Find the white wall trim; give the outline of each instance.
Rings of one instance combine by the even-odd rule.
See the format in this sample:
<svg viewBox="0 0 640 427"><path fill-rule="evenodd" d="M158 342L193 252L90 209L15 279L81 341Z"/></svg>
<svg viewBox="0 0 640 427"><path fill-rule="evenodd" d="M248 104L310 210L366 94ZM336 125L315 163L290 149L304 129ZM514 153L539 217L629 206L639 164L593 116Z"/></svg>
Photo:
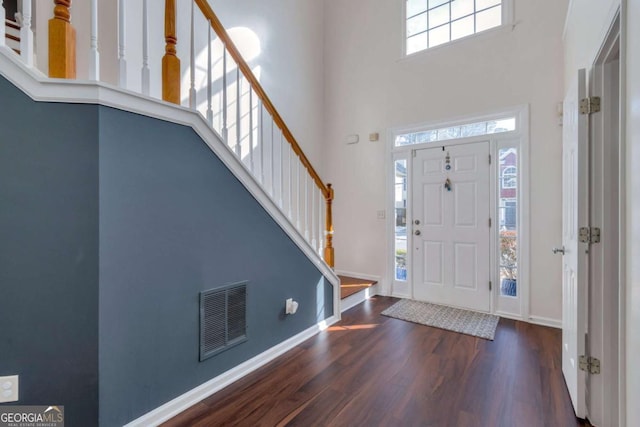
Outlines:
<svg viewBox="0 0 640 427"><path fill-rule="evenodd" d="M270 197L246 167L224 143L216 131L211 128L204 117L198 112L153 98L119 88L103 82L45 78L33 69L23 64L11 49L5 46L0 46L0 74L35 101L92 104L97 104L191 127L260 204L333 286L334 302L334 315L340 316L339 308L340 298L339 279L332 269L328 266L320 255L304 237Z"/></svg>
<svg viewBox="0 0 640 427"><path fill-rule="evenodd" d="M168 420L234 382L251 373L325 329L339 321L339 316L332 317L311 327L256 356L231 369L183 394L125 425L125 427L141 427L156 426Z"/></svg>
<svg viewBox="0 0 640 427"><path fill-rule="evenodd" d="M532 314L529 318L528 322L533 324L550 327L560 329L562 329L562 323L561 319L556 319L539 316L533 316Z"/></svg>

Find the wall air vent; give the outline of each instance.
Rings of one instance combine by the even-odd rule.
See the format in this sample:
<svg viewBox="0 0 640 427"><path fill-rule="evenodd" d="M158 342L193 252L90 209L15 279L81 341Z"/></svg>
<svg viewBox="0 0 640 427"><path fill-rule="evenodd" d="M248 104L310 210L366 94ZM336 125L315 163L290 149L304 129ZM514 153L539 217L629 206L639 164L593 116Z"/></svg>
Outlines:
<svg viewBox="0 0 640 427"><path fill-rule="evenodd" d="M247 282L241 282L230 285L206 291L200 293L200 362L247 340L247 321L246 316Z"/></svg>

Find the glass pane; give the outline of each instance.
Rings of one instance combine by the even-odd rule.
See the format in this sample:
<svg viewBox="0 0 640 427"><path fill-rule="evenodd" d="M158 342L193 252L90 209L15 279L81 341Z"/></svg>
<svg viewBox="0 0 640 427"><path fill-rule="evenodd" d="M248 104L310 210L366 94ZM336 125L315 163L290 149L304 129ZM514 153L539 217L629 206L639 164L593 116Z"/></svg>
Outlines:
<svg viewBox="0 0 640 427"><path fill-rule="evenodd" d="M431 9L446 3L449 3L450 0L429 0L429 9Z"/></svg>
<svg viewBox="0 0 640 427"><path fill-rule="evenodd" d="M429 47L433 47L450 41L449 35L450 37L449 31L450 23L445 25L429 31Z"/></svg>
<svg viewBox="0 0 640 427"><path fill-rule="evenodd" d="M504 132L516 130L516 122L515 118L509 118L495 121L488 122L487 130L487 134Z"/></svg>
<svg viewBox="0 0 640 427"><path fill-rule="evenodd" d="M425 32L411 37L407 39L407 43L406 50L407 55L426 49L428 46L428 33Z"/></svg>
<svg viewBox="0 0 640 427"><path fill-rule="evenodd" d="M518 154L516 148L505 148L499 150L499 208L500 270L500 295L505 296L510 296L514 297L518 295L517 280L517 241L518 225L517 220L518 216L517 197L517 172Z"/></svg>
<svg viewBox="0 0 640 427"><path fill-rule="evenodd" d="M476 10L479 11L486 9L492 6L499 5L501 2L501 0L476 0Z"/></svg>
<svg viewBox="0 0 640 427"><path fill-rule="evenodd" d="M427 30L427 15L428 14L424 13L407 20L407 36L409 37L415 34L423 32Z"/></svg>
<svg viewBox="0 0 640 427"><path fill-rule="evenodd" d="M407 257L407 227L406 218L407 196L407 160L395 160L395 189L394 193L395 215L395 279L403 281L407 280L407 267L406 263Z"/></svg>
<svg viewBox="0 0 640 427"><path fill-rule="evenodd" d="M419 13L426 11L428 4L427 0L407 0L406 7L406 16L411 17Z"/></svg>
<svg viewBox="0 0 640 427"><path fill-rule="evenodd" d="M460 137L469 137L474 136L483 135L487 134L487 122L482 122L480 123L470 124L462 126L461 127Z"/></svg>
<svg viewBox="0 0 640 427"><path fill-rule="evenodd" d="M500 6L497 6L490 9L480 12L476 14L476 32L483 31L501 25L501 21L502 11Z"/></svg>
<svg viewBox="0 0 640 427"><path fill-rule="evenodd" d="M451 3L451 19L453 20L469 15L473 14L474 10L474 0L456 0Z"/></svg>
<svg viewBox="0 0 640 427"><path fill-rule="evenodd" d="M441 6L436 8L429 11L429 29L437 27L446 23L450 21L449 6L448 4Z"/></svg>
<svg viewBox="0 0 640 427"><path fill-rule="evenodd" d="M460 126L455 126L457 127L453 127L441 129L438 130L438 140L445 140L459 138L460 136Z"/></svg>
<svg viewBox="0 0 640 427"><path fill-rule="evenodd" d="M451 39L454 40L470 35L474 33L474 19L473 15L472 15L465 18L452 22L451 26Z"/></svg>

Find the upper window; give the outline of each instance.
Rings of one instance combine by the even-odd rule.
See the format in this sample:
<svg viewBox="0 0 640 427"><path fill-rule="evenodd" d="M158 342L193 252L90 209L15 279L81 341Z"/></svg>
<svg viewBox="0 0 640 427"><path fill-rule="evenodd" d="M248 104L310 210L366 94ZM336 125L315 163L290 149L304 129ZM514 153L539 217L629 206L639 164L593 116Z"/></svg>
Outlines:
<svg viewBox="0 0 640 427"><path fill-rule="evenodd" d="M503 4L507 0L406 0L406 51L407 55L436 46L502 25Z"/></svg>

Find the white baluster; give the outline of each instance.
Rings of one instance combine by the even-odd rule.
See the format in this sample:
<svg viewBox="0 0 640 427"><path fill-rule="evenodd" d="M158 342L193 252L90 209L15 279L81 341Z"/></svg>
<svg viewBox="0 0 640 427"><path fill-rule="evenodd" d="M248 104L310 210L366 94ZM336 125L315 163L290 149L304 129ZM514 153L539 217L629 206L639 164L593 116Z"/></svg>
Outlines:
<svg viewBox="0 0 640 427"><path fill-rule="evenodd" d="M236 142L235 151L237 156L241 159L241 104L240 106L241 98L241 78L240 69L238 65L236 67Z"/></svg>
<svg viewBox="0 0 640 427"><path fill-rule="evenodd" d="M207 21L208 28L207 59L208 57L207 68L207 110L206 117L207 115L207 120L212 127L213 125L212 95L212 44L211 31L212 27L210 21Z"/></svg>
<svg viewBox="0 0 640 427"><path fill-rule="evenodd" d="M191 3L190 30L190 81L189 100L189 104L191 109L196 109L196 101L195 78L195 40L194 17L194 1L192 0Z"/></svg>
<svg viewBox="0 0 640 427"><path fill-rule="evenodd" d="M125 0L118 0L118 55L119 85L122 89L127 87L125 47L126 43L125 36L126 38L126 27Z"/></svg>
<svg viewBox="0 0 640 427"><path fill-rule="evenodd" d="M249 127L250 131L249 136L249 145L250 169L252 173L255 177L254 153L254 135L253 118L254 114L253 101L253 91L252 87L249 87L249 112L250 110L249 119Z"/></svg>
<svg viewBox="0 0 640 427"><path fill-rule="evenodd" d="M309 208L308 203L309 173L305 169L305 176L304 207L303 211L304 215L305 235L305 238L308 242L310 238L309 233L309 219L308 212Z"/></svg>
<svg viewBox="0 0 640 427"><path fill-rule="evenodd" d="M142 93L148 96L150 93L150 84L149 51L149 41L148 18L149 20L148 11L148 0L143 0L143 8L142 39L142 52L143 58L141 73L141 81Z"/></svg>
<svg viewBox="0 0 640 427"><path fill-rule="evenodd" d="M318 253L321 257L323 254L324 236L323 231L324 233L324 227L323 225L324 221L323 217L324 211L324 197L322 192L318 190L318 248L317 246Z"/></svg>
<svg viewBox="0 0 640 427"><path fill-rule="evenodd" d="M282 211L284 208L284 150L283 135L280 131L279 145L280 159L280 191L279 206Z"/></svg>
<svg viewBox="0 0 640 427"><path fill-rule="evenodd" d="M315 209L316 198L315 196L317 188L314 181L312 181L311 200L310 212L311 220L311 246L315 249L317 244L316 235L316 231L315 218L316 214Z"/></svg>
<svg viewBox="0 0 640 427"><path fill-rule="evenodd" d="M6 27L5 22L2 22L2 25L0 25L0 47L5 46L6 42L5 43L6 33ZM4 17L6 16L6 12L4 7L3 0L0 0L0 16Z"/></svg>
<svg viewBox="0 0 640 427"><path fill-rule="evenodd" d="M31 28L32 8L32 0L23 0L22 5L22 18L23 20L20 32L20 47L22 60L27 66L32 67L33 65L33 53L34 41L33 32ZM5 27L4 16L3 14L3 19L2 26Z"/></svg>
<svg viewBox="0 0 640 427"><path fill-rule="evenodd" d="M91 28L89 60L89 80L99 81L100 79L98 40L98 4L97 0L91 0Z"/></svg>
<svg viewBox="0 0 640 427"><path fill-rule="evenodd" d="M259 133L260 158L260 181L264 189L265 184L264 161L264 131L263 127L264 123L263 118L263 110L262 103L260 100L259 105L259 121L258 125Z"/></svg>
<svg viewBox="0 0 640 427"><path fill-rule="evenodd" d="M223 84L222 93L222 112L223 116L222 131L222 136L224 141L228 146L228 114L227 107L228 103L227 96L227 53L226 46L223 46L223 61L222 80Z"/></svg>
<svg viewBox="0 0 640 427"><path fill-rule="evenodd" d="M292 160L293 162L293 149L289 144L288 153L288 157L289 179L289 195L288 218L293 221L293 165Z"/></svg>
<svg viewBox="0 0 640 427"><path fill-rule="evenodd" d="M296 211L297 209L296 215L297 219L296 224L298 231L301 231L301 199L300 195L301 191L300 184L300 166L301 162L299 156L296 160L296 196L297 194L296 201L297 201L296 206Z"/></svg>
<svg viewBox="0 0 640 427"><path fill-rule="evenodd" d="M272 116L271 125L271 141L270 145L271 157L270 161L271 171L271 193L272 199L275 199L275 163L274 165L275 159L275 150L274 123L273 117Z"/></svg>

